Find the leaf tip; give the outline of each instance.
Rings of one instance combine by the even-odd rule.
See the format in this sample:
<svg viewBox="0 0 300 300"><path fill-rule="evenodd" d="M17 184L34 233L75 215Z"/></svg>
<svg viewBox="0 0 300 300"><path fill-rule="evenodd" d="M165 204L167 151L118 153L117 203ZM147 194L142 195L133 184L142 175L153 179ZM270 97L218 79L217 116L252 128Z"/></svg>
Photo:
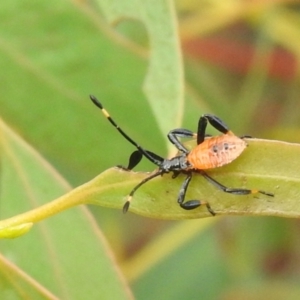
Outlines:
<svg viewBox="0 0 300 300"><path fill-rule="evenodd" d="M20 236L28 232L31 228L33 224L34 223L25 223L14 226L12 226L0 228L0 238L15 238Z"/></svg>

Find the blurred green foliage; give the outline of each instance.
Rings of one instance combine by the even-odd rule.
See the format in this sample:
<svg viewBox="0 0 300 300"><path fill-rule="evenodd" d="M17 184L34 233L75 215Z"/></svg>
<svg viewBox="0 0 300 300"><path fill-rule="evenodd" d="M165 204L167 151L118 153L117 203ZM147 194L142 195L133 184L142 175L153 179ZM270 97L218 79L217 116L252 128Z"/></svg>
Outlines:
<svg viewBox="0 0 300 300"><path fill-rule="evenodd" d="M20 213L49 201L70 189L68 182L74 187L82 184L108 168L117 164L125 164L133 148L107 122L91 104L88 95L92 93L99 97L125 131L147 149L165 156L170 149L162 129L173 124L195 130L199 115L205 112L212 112L224 119L236 133L296 142L300 141L299 63L300 51L300 8L297 1L198 1L176 1L176 8L168 1L153 5L150 1L126 1L120 5L113 1L84 2L80 1L17 1L2 2L0 14L0 115L4 122L34 148L33 154L40 166L40 172L27 178L18 168L15 159L1 160L1 184L0 189L1 219ZM93 218L86 210L72 209L39 224L25 236L12 241L1 241L1 273L0 296L10 295L12 299L24 299L27 294L37 299L82 299L83 295L90 299L129 299L133 297L130 290L137 299L241 299L262 299L267 295L273 299L298 299L300 294L299 283L299 221L277 218L221 217L208 220L166 222L148 219L105 208L92 207ZM175 67L161 70L166 82L160 77L156 85L168 85L168 89L179 93L168 105L176 117L166 120L166 108L158 110L163 99L155 99L155 93L143 88L153 53L154 46L165 50L173 47L168 63L173 61ZM173 44L162 39L153 43L156 36L161 36L162 28L174 38ZM181 44L184 65L185 83L181 73L180 51L176 46L177 37ZM153 170L153 166L143 161L137 170ZM140 11L140 17L137 22L126 18ZM169 52L162 51L157 54L164 58ZM119 22L113 16L122 16L126 19ZM114 20L115 26L108 24L107 19ZM25 191L17 190L15 186L21 186ZM1 146L6 145L1 136ZM39 159L39 152L46 160ZM30 276L38 282L28 280Z"/></svg>

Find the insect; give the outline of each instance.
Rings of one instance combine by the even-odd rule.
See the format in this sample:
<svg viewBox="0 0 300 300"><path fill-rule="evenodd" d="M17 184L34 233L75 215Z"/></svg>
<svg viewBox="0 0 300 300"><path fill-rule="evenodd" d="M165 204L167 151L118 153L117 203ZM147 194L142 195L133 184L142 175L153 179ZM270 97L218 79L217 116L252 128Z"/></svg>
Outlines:
<svg viewBox="0 0 300 300"><path fill-rule="evenodd" d="M200 174L217 188L227 193L238 195L244 195L261 193L262 194L273 197L274 194L255 189L233 188L226 187L208 175L205 170L216 168L228 164L237 158L246 148L247 144L243 137L237 137L227 126L222 120L215 116L210 114L204 114L199 118L197 134L187 129L180 128L171 130L168 134L168 139L179 151L178 155L169 159L165 159L158 155L150 151L145 149L138 144L124 132L110 116L96 97L91 95L90 98L96 106L100 108L103 114L125 139L137 148L130 157L128 168L123 168L129 170L133 169L140 161L143 156L153 163L158 166L158 170L144 179L131 190L123 207L123 213L127 212L131 201L136 191L143 185L154 178L162 175L166 173L173 172L172 178L175 178L182 173L186 175L179 192L177 200L178 204L185 210L191 210L197 208L202 205L205 205L209 213L214 216L216 214L207 201L199 200L191 200L185 201L185 196L190 182L194 173ZM189 151L179 140L179 138L190 138L197 137L197 146ZM220 136L209 136L205 133L208 122L216 129L222 133Z"/></svg>

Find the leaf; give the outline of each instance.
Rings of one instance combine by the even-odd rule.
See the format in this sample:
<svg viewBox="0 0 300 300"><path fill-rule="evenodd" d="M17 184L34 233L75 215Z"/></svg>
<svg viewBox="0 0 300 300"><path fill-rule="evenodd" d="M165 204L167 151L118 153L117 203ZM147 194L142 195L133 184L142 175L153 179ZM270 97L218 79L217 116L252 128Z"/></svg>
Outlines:
<svg viewBox="0 0 300 300"><path fill-rule="evenodd" d="M0 276L5 279L5 285L0 292L9 289L11 297L20 298L18 296L27 294L27 299L37 299L36 294L54 294L60 299L85 299L87 294L92 299L97 299L101 294L101 299L130 299L130 293L124 284L106 242L93 217L86 207L80 207L71 209L46 221L36 224L24 237L13 240L2 240L0 245L1 253L15 264L15 274L8 273L4 257L0 263ZM70 190L70 186L65 181L45 160L1 121L0 125L1 147L1 185L0 189L1 209L1 218L12 216L18 213L24 213L11 218L15 223L6 226L4 221L0 222L0 234L4 237L14 238L28 231L34 222L53 214L55 210L49 208L49 201ZM24 287L22 283L24 275L34 278L39 282L27 281ZM16 222L28 215L32 217L30 222ZM35 212L41 207L46 207L44 214L39 215ZM40 299L51 299L45 296Z"/></svg>
<svg viewBox="0 0 300 300"><path fill-rule="evenodd" d="M15 238L20 236L28 232L31 228L33 224L34 223L22 223L22 224L14 226L5 227L0 229L0 238Z"/></svg>
<svg viewBox="0 0 300 300"><path fill-rule="evenodd" d="M125 19L132 19L140 21L145 27L147 31L151 48L148 71L144 85L146 94L156 117L162 133L164 134L172 128L176 128L181 124L183 112L183 69L179 44L175 12L172 1L130 0L121 1L102 0L98 4L101 6L106 17L111 23L115 23Z"/></svg>
<svg viewBox="0 0 300 300"><path fill-rule="evenodd" d="M300 145L276 141L253 139L248 140L249 146L240 157L228 165L208 172L212 177L228 187L258 189L275 194L274 198L260 194L239 196L222 192L205 180L201 175L195 174L189 187L186 199L201 199L209 202L214 211L219 215L263 215L289 217L300 217L300 211L299 201L300 197L300 160ZM160 178L156 178L141 187L135 194L130 207L130 211L148 217L167 219L181 219L198 218L210 216L205 207L187 211L183 210L176 202L177 197L184 175L180 175L176 179L172 179L170 173ZM125 196L129 194L132 188L149 174L128 172L117 169L110 169L98 176L91 184L93 191L88 201L95 204L116 208L121 208L125 200Z"/></svg>
<svg viewBox="0 0 300 300"><path fill-rule="evenodd" d="M117 118L121 125L131 129L130 134L142 144L146 142L150 145L157 144L163 147L159 129L164 133L180 125L183 112L183 74L181 56L178 39L176 18L172 2L166 1L128 1L99 1L103 12L112 21L116 18L132 21L130 14L135 14L143 28L147 28L151 49L149 63L129 50L119 46L99 25L105 22L98 9L89 3L79 2L66 2L56 1L51 3L39 2L24 7L20 4L5 3L1 12L0 41L0 63L6 71L2 83L2 92L7 96L0 99L1 113L4 120L11 124L65 176L75 184L82 183L114 163L109 156L104 159L99 156L98 144L105 143L111 147L113 152L117 153L118 144L126 148L124 141L118 142L118 138L111 140L110 130L100 129L105 127L98 123L100 118L96 111L89 102L88 95L92 93L102 99L105 105L111 105L121 112ZM157 116L153 117L140 86L145 82L149 102ZM60 6L59 13L53 13L53 7ZM149 128L157 134L148 135ZM65 20L73 21L65 27ZM15 21L14 26L10 26L11 19ZM31 17L36 21L30 23ZM28 24L25 30L23 23Z"/></svg>
<svg viewBox="0 0 300 300"><path fill-rule="evenodd" d="M93 15L85 13L83 2L59 1L50 2L38 2L23 6L21 1L3 3L0 13L0 63L4 71L1 83L1 90L4 97L0 97L1 117L36 149L62 174L74 185L87 181L103 170L115 164L111 153L119 154L120 163L127 159L127 154L132 148L117 133L113 134L106 122L89 100L89 94L95 94L111 109L119 124L128 129L130 134L140 143L159 144L160 149L164 145L155 119L141 90L147 67L147 62L119 45L104 33L96 21L105 22L98 9L91 5ZM100 145L105 143L109 150L99 156ZM158 133L153 135L145 134L150 129ZM122 145L124 152L120 154L118 149ZM54 7L59 7L57 13L53 11Z"/></svg>
<svg viewBox="0 0 300 300"><path fill-rule="evenodd" d="M37 299L58 300L58 298L42 286L35 280L19 268L6 258L0 254L0 289L2 298L17 299ZM13 288L11 287L13 283Z"/></svg>
<svg viewBox="0 0 300 300"><path fill-rule="evenodd" d="M208 201L217 215L263 215L287 217L299 217L300 178L299 173L300 162L297 162L300 152L300 145L277 141L250 139L248 143L248 147L241 156L229 165L211 170L209 174L215 179L228 187L237 188L257 189L274 194L274 198L263 194L239 195L234 195L223 192L208 182L199 174L195 174L187 192L186 200L197 199ZM119 209L122 208L130 191L140 182L147 177L150 173L126 171L118 168L112 168L104 172L92 180L44 206L40 207L34 212L28 212L19 219L17 217L0 222L0 227L15 226L20 224L33 222L37 219L46 218L49 211L53 214L72 206L84 203ZM185 175L179 175L176 179L172 179L172 174L166 174L162 177L155 178L144 185L137 190L131 202L130 211L147 217L173 220L199 218L211 216L205 206L189 211L183 209L175 202ZM278 159L278 157L285 157L285 159Z"/></svg>

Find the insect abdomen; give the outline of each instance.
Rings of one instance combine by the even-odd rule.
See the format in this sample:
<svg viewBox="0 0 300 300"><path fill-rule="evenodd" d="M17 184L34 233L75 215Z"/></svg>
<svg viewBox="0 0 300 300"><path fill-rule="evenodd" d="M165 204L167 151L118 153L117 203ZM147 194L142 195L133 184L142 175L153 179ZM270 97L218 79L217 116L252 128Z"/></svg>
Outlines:
<svg viewBox="0 0 300 300"><path fill-rule="evenodd" d="M195 148L191 150L187 157L188 162L192 165L192 168L197 169L209 169L219 167L227 164L231 162L237 158L243 151L247 145L245 141L237 136L224 134L220 136L208 138L202 143Z"/></svg>

